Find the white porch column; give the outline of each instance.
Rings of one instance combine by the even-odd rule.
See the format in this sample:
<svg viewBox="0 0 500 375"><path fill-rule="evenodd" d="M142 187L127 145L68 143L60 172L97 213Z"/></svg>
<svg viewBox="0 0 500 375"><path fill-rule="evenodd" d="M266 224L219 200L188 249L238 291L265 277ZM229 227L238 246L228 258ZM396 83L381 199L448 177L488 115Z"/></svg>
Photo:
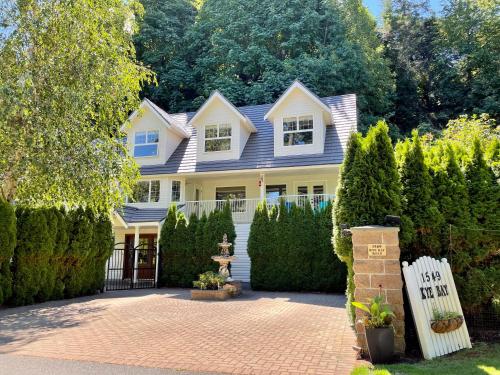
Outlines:
<svg viewBox="0 0 500 375"><path fill-rule="evenodd" d="M137 283L138 273L138 252L137 248L139 245L139 226L135 226L134 241L134 261L133 280L134 284Z"/></svg>
<svg viewBox="0 0 500 375"><path fill-rule="evenodd" d="M155 263L156 265L155 276L156 286L158 285L159 275L159 267L160 255L159 257L160 251L160 243L161 225L159 222L157 230L157 235L156 254L156 259Z"/></svg>
<svg viewBox="0 0 500 375"><path fill-rule="evenodd" d="M261 173L259 178L260 188L260 199L263 200L265 199L266 186L265 181L265 174L263 173Z"/></svg>

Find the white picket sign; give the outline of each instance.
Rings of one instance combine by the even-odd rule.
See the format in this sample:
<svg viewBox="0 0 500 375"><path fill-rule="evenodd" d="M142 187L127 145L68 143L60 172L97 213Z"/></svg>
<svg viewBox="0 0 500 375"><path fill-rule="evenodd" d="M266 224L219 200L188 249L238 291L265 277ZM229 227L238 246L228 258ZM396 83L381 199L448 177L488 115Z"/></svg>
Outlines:
<svg viewBox="0 0 500 375"><path fill-rule="evenodd" d="M435 333L431 328L431 321L433 317L433 308L443 312L454 312L463 314L450 266L444 257L441 261L425 256L417 259L410 267L407 262L403 262L403 273L414 319L424 359L430 359L463 349L472 347L465 320L459 329L446 333Z"/></svg>

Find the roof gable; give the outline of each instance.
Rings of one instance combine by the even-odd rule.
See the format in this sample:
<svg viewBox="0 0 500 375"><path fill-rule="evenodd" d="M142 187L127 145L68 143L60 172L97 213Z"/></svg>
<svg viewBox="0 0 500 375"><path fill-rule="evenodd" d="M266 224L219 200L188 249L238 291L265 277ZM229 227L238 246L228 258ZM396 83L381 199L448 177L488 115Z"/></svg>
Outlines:
<svg viewBox="0 0 500 375"><path fill-rule="evenodd" d="M256 132L257 130L253 122L228 100L216 89L198 110L190 120L188 125L193 126L200 117L214 102L219 101L238 117L238 118L250 132Z"/></svg>
<svg viewBox="0 0 500 375"><path fill-rule="evenodd" d="M186 130L184 126L179 123L170 115L165 111L149 100L150 99L145 98L141 103L138 109L129 116L128 121L131 122L140 115L141 111L142 111L146 108L150 110L160 121L166 128L172 131L176 134L183 138L189 138L189 134ZM120 130L124 130L126 124L124 124Z"/></svg>
<svg viewBox="0 0 500 375"><path fill-rule="evenodd" d="M302 92L322 109L326 114L330 115L331 111L329 107L322 100L299 81L295 80L288 88L278 99L271 107L264 116L264 120L268 120L272 119L273 114L281 105L291 93L295 90L299 90Z"/></svg>

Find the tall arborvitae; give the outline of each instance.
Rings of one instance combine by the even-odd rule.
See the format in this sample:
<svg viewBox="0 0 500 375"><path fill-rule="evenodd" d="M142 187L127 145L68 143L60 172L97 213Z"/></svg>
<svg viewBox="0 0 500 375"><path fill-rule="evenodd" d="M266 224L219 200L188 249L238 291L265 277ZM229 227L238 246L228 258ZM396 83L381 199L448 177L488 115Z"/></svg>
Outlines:
<svg viewBox="0 0 500 375"><path fill-rule="evenodd" d="M85 269L85 260L89 253L89 245L92 241L93 231L93 226L86 211L82 207L70 212L70 220L69 241L66 262L66 267L69 269L65 276L65 297L72 298L82 294L86 286L84 278L86 274Z"/></svg>
<svg viewBox="0 0 500 375"><path fill-rule="evenodd" d="M94 236L93 236L95 247L97 251L95 257L95 266L92 273L92 278L91 291L94 292L98 290L103 290L105 282L105 268L106 262L113 252L114 246L114 238L112 230L112 224L107 214L100 214L94 224Z"/></svg>
<svg viewBox="0 0 500 375"><path fill-rule="evenodd" d="M196 264L196 274L198 275L214 268L214 263L210 257L211 255L206 251L204 239L204 233L208 218L204 211L198 223L195 235L196 249L196 257L198 260Z"/></svg>
<svg viewBox="0 0 500 375"><path fill-rule="evenodd" d="M16 245L16 215L13 206L8 202L0 198L0 305L11 297L12 291L12 276L10 268L10 263L13 256Z"/></svg>
<svg viewBox="0 0 500 375"><path fill-rule="evenodd" d="M312 262L311 266L312 286L312 290L327 292L345 292L347 272L346 266L335 254L331 248L331 235L333 227L332 218L332 205L329 201L326 207L315 212L314 218L315 222L314 227L314 247L308 246L311 250L310 257Z"/></svg>
<svg viewBox="0 0 500 375"><path fill-rule="evenodd" d="M42 276L44 269L39 265L43 265L43 255L46 251L45 247L49 237L46 217L42 209L25 209L21 208L16 211L17 219L17 242L14 255L13 268L14 273L13 282L13 298L12 302L16 305L22 305L35 303L42 284Z"/></svg>
<svg viewBox="0 0 500 375"><path fill-rule="evenodd" d="M56 274L55 283L51 299L62 299L64 296L64 281L67 270L66 255L69 239L69 235L68 231L69 227L69 216L64 209L56 210L57 222L57 228L56 241L54 249L54 253L51 261L51 265L54 269Z"/></svg>
<svg viewBox="0 0 500 375"><path fill-rule="evenodd" d="M230 254L233 255L235 248L236 234L235 227L233 222L232 213L231 207L229 201L226 201L224 205L223 209L220 214L220 222L219 220L220 230L219 234L220 236L220 243L224 234L227 234L228 243L229 242L233 244L230 248Z"/></svg>
<svg viewBox="0 0 500 375"><path fill-rule="evenodd" d="M383 224L386 215L400 215L401 211L401 186L395 158L394 151L389 134L389 128L385 122L381 121L375 126L370 128L365 140L366 158L370 172L366 177L371 180L368 184L368 194L364 197L368 202L369 208L368 215L371 222L366 224Z"/></svg>
<svg viewBox="0 0 500 375"><path fill-rule="evenodd" d="M291 235L292 229L290 223L290 218L289 205L285 203L284 199L281 199L279 205L277 218L273 225L274 234L273 238L276 240L274 248L275 250L274 264L276 268L276 271L273 290L288 290L289 288L288 284L289 280L288 259L290 241L288 239Z"/></svg>
<svg viewBox="0 0 500 375"><path fill-rule="evenodd" d="M189 218L187 227L188 233L188 240L186 252L188 256L187 255L186 263L187 271L191 276L191 281L197 280L199 272L199 265L200 261L198 257L197 247L196 240L196 235L198 228L199 220L196 214L192 213Z"/></svg>
<svg viewBox="0 0 500 375"><path fill-rule="evenodd" d="M160 246L160 263L161 268L159 280L159 285L162 286L166 285L166 275L167 259L168 255L171 251L171 247L172 239L174 233L177 220L177 209L175 205L170 205L166 218L161 229L159 242Z"/></svg>
<svg viewBox="0 0 500 375"><path fill-rule="evenodd" d="M423 151L417 132L413 132L412 142L408 139L403 143L398 144L397 151L399 158L399 171L401 180L403 205L402 216L402 225L400 237L403 260L412 261L423 255L429 255L438 256L441 250L440 233L443 224L443 220L436 203L432 196L433 187L429 169L425 162Z"/></svg>
<svg viewBox="0 0 500 375"><path fill-rule="evenodd" d="M54 253L57 239L58 223L57 208L53 207L54 208L48 208L43 210L47 223L47 227L48 231L47 236L47 240L43 249L43 254L39 250L40 283L40 290L37 296L37 300L41 302L49 300L52 296L54 292L55 285L57 274L56 275L57 270L53 263Z"/></svg>
<svg viewBox="0 0 500 375"><path fill-rule="evenodd" d="M268 250L273 243L270 231L271 227L270 225L266 202L264 201L259 203L255 211L252 223L250 228L250 232L248 242L248 254L251 260L250 278L252 290L260 290L268 288L267 277L269 271L268 266L272 266L272 258L271 258Z"/></svg>
<svg viewBox="0 0 500 375"><path fill-rule="evenodd" d="M166 253L165 266L164 270L167 276L166 285L168 286L191 287L194 280L193 276L189 272L189 264L187 264L190 260L189 232L186 219L183 213L179 213L176 226L173 235L171 243L171 249Z"/></svg>
<svg viewBox="0 0 500 375"><path fill-rule="evenodd" d="M219 235L219 225L218 223L220 215L220 211L216 210L209 213L207 221L203 229L203 240L202 244L203 252L203 258L207 260L207 267L206 271L211 271L215 272L219 269L217 263L212 261L210 257L219 253L218 245L217 244L222 241L222 235Z"/></svg>

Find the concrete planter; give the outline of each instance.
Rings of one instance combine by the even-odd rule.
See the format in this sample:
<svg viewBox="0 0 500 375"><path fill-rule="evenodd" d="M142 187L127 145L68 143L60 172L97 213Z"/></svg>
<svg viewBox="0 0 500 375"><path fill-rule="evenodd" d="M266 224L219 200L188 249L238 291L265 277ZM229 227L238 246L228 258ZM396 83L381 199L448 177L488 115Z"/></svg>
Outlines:
<svg viewBox="0 0 500 375"><path fill-rule="evenodd" d="M230 296L230 292L224 289L214 290L206 290L194 289L192 290L191 291L191 299L194 300L224 300L228 299Z"/></svg>

